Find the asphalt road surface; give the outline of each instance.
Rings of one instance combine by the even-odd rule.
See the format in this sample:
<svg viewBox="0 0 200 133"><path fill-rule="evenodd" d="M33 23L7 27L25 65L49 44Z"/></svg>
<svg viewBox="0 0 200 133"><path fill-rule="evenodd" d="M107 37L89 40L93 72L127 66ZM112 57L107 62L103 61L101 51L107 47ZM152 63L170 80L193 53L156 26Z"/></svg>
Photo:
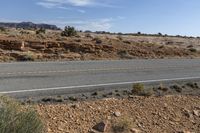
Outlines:
<svg viewBox="0 0 200 133"><path fill-rule="evenodd" d="M200 60L196 59L158 59L153 60L136 60L114 61L83 61L61 62L39 62L9 63L0 63L0 94L5 94L14 95L20 97L32 96L53 95L84 92L102 88L107 89L111 87L122 87L129 86L137 82L145 83L154 82L159 82L185 80L195 80L200 79Z"/></svg>

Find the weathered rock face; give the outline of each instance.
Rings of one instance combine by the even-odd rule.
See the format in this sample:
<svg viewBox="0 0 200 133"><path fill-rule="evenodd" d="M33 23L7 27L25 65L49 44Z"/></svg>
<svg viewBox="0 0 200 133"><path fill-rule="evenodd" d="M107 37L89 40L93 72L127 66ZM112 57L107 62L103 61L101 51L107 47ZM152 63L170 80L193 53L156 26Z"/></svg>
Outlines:
<svg viewBox="0 0 200 133"><path fill-rule="evenodd" d="M92 39L84 38L85 37L79 38L73 38L52 39L54 37L48 38L50 39L44 38L24 37L17 36L15 37L0 37L0 52L2 57L4 58L10 57L15 60L19 60L17 56L9 56L14 54L21 54L18 52L26 52L30 51L34 54L41 54L41 58L39 60L78 60L90 60L113 59L131 59L140 58L144 59L155 58L162 58L166 57L167 58L180 57L193 58L200 57L200 52L193 52L186 50L188 49L170 47L166 46L147 43L136 43L129 41L129 42L112 39L102 39L103 41L99 44L95 43ZM181 90L176 88L176 90L180 92ZM0 59L1 62L5 60ZM11 53L10 55L6 53Z"/></svg>
<svg viewBox="0 0 200 133"><path fill-rule="evenodd" d="M20 51L24 49L25 47L25 42L23 41L7 40L0 40L0 48L6 50L20 50Z"/></svg>
<svg viewBox="0 0 200 133"><path fill-rule="evenodd" d="M58 42L46 42L45 45L46 48L59 48L60 47L60 43Z"/></svg>
<svg viewBox="0 0 200 133"><path fill-rule="evenodd" d="M46 48L46 47L44 42L27 42L27 47L37 50L40 50L38 51L43 50Z"/></svg>

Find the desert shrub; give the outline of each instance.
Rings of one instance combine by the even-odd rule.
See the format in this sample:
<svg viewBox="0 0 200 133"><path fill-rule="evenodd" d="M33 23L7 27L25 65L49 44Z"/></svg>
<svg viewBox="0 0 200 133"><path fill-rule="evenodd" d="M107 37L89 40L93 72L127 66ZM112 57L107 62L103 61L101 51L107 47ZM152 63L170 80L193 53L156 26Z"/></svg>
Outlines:
<svg viewBox="0 0 200 133"><path fill-rule="evenodd" d="M89 33L88 33L84 35L86 36L84 37L91 38L92 38L92 35Z"/></svg>
<svg viewBox="0 0 200 133"><path fill-rule="evenodd" d="M19 59L17 60L22 61L34 61L38 58L37 57L34 53L31 52L27 52L23 54L19 57Z"/></svg>
<svg viewBox="0 0 200 133"><path fill-rule="evenodd" d="M103 42L100 38L96 37L92 40L96 42L96 44L101 44Z"/></svg>
<svg viewBox="0 0 200 133"><path fill-rule="evenodd" d="M4 27L0 27L0 31L3 32L7 31L6 30Z"/></svg>
<svg viewBox="0 0 200 133"><path fill-rule="evenodd" d="M20 34L23 34L21 35L26 34L30 34L30 32L22 30L21 32L20 30Z"/></svg>
<svg viewBox="0 0 200 133"><path fill-rule="evenodd" d="M174 91L181 93L183 90L183 88L177 85L174 85L169 88L176 90Z"/></svg>
<svg viewBox="0 0 200 133"><path fill-rule="evenodd" d="M143 93L144 91L144 85L140 83L136 83L138 84L134 84L132 89L132 93L135 94L139 94L139 95Z"/></svg>
<svg viewBox="0 0 200 133"><path fill-rule="evenodd" d="M64 30L63 32L62 30L61 36L67 36L65 37L76 36L77 34L77 33L74 27L68 26L66 26Z"/></svg>
<svg viewBox="0 0 200 133"><path fill-rule="evenodd" d="M122 41L127 44L131 44L131 41L126 40Z"/></svg>
<svg viewBox="0 0 200 133"><path fill-rule="evenodd" d="M196 83L195 83L190 82L186 84L187 86L193 88L194 89L195 88L199 88L198 84Z"/></svg>
<svg viewBox="0 0 200 133"><path fill-rule="evenodd" d="M37 113L34 109L22 107L18 102L14 101L14 100L4 96L0 96L0 133L43 133L44 131L44 127L42 121Z"/></svg>
<svg viewBox="0 0 200 133"><path fill-rule="evenodd" d="M143 96L148 97L154 95L154 93L153 89L147 89L143 91L142 91L140 95Z"/></svg>
<svg viewBox="0 0 200 133"><path fill-rule="evenodd" d="M128 133L132 127L132 123L130 119L128 117L124 117L122 118L118 118L120 119L111 122L112 124L111 129L113 133Z"/></svg>
<svg viewBox="0 0 200 133"><path fill-rule="evenodd" d="M41 29L36 30L36 34L45 34L46 32L47 31L43 28L39 28Z"/></svg>
<svg viewBox="0 0 200 133"><path fill-rule="evenodd" d="M76 97L70 96L69 99L71 101L77 101L78 99Z"/></svg>
<svg viewBox="0 0 200 133"><path fill-rule="evenodd" d="M197 52L197 49L193 48L192 48L189 49L190 52L195 52L193 53Z"/></svg>
<svg viewBox="0 0 200 133"><path fill-rule="evenodd" d="M121 35L119 35L116 37L120 40L124 40L123 39Z"/></svg>

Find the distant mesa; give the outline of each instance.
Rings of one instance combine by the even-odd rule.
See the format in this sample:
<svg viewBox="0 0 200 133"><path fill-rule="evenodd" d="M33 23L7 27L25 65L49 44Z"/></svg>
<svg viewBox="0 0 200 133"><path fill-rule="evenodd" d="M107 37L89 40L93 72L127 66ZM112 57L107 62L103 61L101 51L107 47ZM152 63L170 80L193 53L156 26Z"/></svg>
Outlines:
<svg viewBox="0 0 200 133"><path fill-rule="evenodd" d="M5 22L0 22L0 27L15 28L31 29L35 29L42 28L52 30L60 30L60 27L59 29L56 25L44 24L37 24L30 22L25 22L17 23L13 23L7 22L9 23Z"/></svg>

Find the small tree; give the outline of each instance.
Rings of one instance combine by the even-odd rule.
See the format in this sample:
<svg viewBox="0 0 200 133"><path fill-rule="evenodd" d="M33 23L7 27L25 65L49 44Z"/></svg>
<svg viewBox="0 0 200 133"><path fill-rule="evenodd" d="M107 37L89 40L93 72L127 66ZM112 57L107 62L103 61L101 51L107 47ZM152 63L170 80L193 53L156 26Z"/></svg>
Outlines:
<svg viewBox="0 0 200 133"><path fill-rule="evenodd" d="M161 34L159 31L158 36L162 36L162 32Z"/></svg>
<svg viewBox="0 0 200 133"><path fill-rule="evenodd" d="M64 30L61 34L61 36L67 36L68 37L77 35L77 33L74 27L68 26L66 26Z"/></svg>

